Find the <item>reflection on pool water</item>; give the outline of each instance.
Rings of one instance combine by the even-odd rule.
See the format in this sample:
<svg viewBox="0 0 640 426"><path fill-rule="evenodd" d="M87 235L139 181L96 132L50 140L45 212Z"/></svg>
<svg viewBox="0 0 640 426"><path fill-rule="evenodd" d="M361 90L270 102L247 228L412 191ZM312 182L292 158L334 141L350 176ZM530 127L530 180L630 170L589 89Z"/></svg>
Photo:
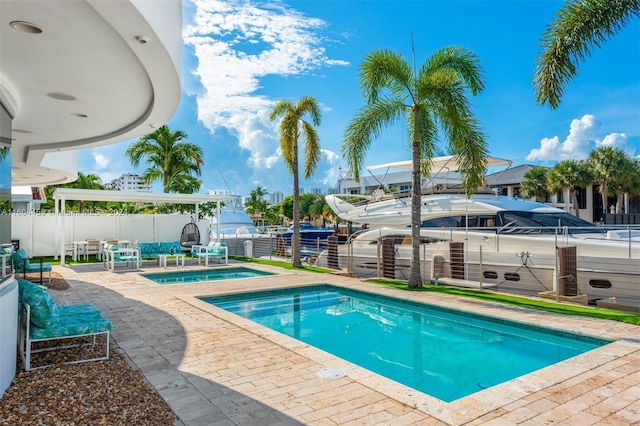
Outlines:
<svg viewBox="0 0 640 426"><path fill-rule="evenodd" d="M611 342L610 341L533 326L464 312L325 285L201 298L209 303L307 343L375 372L447 402L457 399L580 354Z"/></svg>
<svg viewBox="0 0 640 426"><path fill-rule="evenodd" d="M196 270L186 270L173 272L153 273L146 273L141 275L159 284L185 284L201 282L234 279L259 277L263 276L274 275L271 273L243 267L233 267L231 268L208 269Z"/></svg>

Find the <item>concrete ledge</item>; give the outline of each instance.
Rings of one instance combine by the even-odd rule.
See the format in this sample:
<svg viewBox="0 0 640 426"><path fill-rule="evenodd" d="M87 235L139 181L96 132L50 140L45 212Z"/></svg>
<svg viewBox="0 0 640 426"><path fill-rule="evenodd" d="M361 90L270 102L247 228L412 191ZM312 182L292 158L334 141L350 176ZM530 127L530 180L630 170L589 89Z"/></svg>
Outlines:
<svg viewBox="0 0 640 426"><path fill-rule="evenodd" d="M489 283L482 283L482 288L479 281L473 281L444 277L442 277L437 280L438 285L443 285L459 287L467 288L482 289L496 288L499 284ZM435 280L431 282L435 285Z"/></svg>
<svg viewBox="0 0 640 426"><path fill-rule="evenodd" d="M616 302L615 298L613 299L600 299L596 301L596 305L601 308L615 310L640 314L640 306L636 306L619 303Z"/></svg>
<svg viewBox="0 0 640 426"><path fill-rule="evenodd" d="M538 295L541 298L555 300L587 306L588 304L588 298L586 294L575 296L568 296L560 295L558 298L556 295L556 291L546 291L544 292L539 292Z"/></svg>

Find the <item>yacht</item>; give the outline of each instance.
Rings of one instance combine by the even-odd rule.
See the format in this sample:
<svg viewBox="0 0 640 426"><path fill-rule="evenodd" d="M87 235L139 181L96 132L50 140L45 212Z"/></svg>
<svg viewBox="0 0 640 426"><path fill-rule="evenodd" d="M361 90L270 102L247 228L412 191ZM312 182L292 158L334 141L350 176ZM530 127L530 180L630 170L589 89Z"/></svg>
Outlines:
<svg viewBox="0 0 640 426"><path fill-rule="evenodd" d="M470 197L466 196L458 182L432 176L424 187L421 199L421 254L424 281L432 281L438 278L432 270L434 256L444 256L445 265L450 268L449 242L464 242L464 278L518 293L530 294L554 290L558 247L576 247L577 264L576 277L578 293L587 295L590 301L612 297L640 307L640 230L630 228L606 230L560 209L536 202L495 194L486 186ZM326 195L327 203L342 220L369 225L369 229L352 236L340 262L350 267L356 275L380 275L382 240L393 241L395 277L406 278L410 264L411 252L411 197L407 194L374 193L370 196L354 195ZM434 170L444 169L448 173L457 171L457 163L453 157L441 157L434 160ZM320 265L325 266L329 263L326 253L319 258ZM500 159L489 159L491 165L497 164ZM410 162L394 163L408 166Z"/></svg>

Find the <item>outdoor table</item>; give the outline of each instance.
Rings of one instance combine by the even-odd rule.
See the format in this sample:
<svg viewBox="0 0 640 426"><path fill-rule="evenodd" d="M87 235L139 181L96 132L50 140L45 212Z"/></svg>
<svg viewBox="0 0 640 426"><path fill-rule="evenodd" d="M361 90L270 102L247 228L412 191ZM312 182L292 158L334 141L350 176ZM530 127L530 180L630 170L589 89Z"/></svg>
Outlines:
<svg viewBox="0 0 640 426"><path fill-rule="evenodd" d="M167 267L167 258L170 257L175 256L176 258L176 266L179 266L179 261L181 261L181 267L185 267L185 261L186 255L181 253L177 253L173 254L162 254L158 255L159 262L159 266L162 267Z"/></svg>
<svg viewBox="0 0 640 426"><path fill-rule="evenodd" d="M88 245L88 241L74 241L73 244L73 261L77 261L78 259L78 254L81 248L82 252L86 252L86 249Z"/></svg>

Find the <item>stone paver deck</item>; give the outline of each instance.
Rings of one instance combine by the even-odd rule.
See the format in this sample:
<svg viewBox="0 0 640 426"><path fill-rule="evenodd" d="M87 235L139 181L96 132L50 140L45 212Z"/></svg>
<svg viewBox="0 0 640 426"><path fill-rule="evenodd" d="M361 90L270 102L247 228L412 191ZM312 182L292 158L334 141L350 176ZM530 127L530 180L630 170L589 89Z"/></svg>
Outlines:
<svg viewBox="0 0 640 426"><path fill-rule="evenodd" d="M249 265L254 268L277 273L267 277L183 285L158 285L141 276L140 271L111 273L103 270L102 265L84 265L54 269L69 281L71 289L53 294L60 303L92 302L113 322L112 338L167 402L184 425L480 425L640 425L640 327L606 320L564 316L432 293L413 293L363 283L359 280L335 275L293 272L274 267ZM196 296L260 290L319 283L327 283L509 319L615 340L612 344L449 403L444 402L397 383L308 345L231 314L201 301ZM321 379L317 373L327 367L344 369L345 376L333 379ZM149 271L165 271L158 268L144 266ZM190 265L186 269L203 268Z"/></svg>

